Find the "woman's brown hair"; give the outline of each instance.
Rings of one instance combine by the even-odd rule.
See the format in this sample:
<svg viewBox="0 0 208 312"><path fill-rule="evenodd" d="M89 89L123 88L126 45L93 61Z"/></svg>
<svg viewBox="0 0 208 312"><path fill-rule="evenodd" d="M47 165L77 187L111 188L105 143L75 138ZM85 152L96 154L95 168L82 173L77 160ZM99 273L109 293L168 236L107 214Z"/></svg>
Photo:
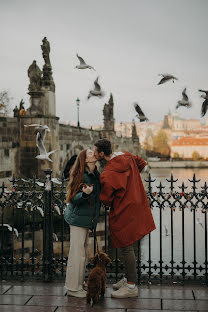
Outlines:
<svg viewBox="0 0 208 312"><path fill-rule="evenodd" d="M76 159L76 160L72 168L70 173L70 177L67 194L66 198L66 202L69 203L74 196L75 196L78 191L80 187L80 185L83 181L84 170L85 168L86 162L85 164L86 156L86 151L88 150L84 149L86 150L81 151Z"/></svg>

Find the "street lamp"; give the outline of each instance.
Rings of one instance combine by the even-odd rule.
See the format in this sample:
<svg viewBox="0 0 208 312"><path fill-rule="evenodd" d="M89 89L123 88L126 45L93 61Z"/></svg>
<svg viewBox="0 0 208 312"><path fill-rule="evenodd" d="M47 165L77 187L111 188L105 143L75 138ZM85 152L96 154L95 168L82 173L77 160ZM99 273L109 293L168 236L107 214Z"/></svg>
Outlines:
<svg viewBox="0 0 208 312"><path fill-rule="evenodd" d="M77 107L77 114L78 118L77 123L77 127L80 127L79 116L79 111L80 99L78 98L76 99Z"/></svg>

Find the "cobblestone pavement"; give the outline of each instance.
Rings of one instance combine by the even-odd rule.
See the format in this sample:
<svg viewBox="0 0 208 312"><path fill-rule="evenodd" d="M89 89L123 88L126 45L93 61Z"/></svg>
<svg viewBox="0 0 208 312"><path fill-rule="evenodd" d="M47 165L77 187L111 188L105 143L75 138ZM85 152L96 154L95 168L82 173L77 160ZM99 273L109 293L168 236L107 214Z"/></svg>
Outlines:
<svg viewBox="0 0 208 312"><path fill-rule="evenodd" d="M86 303L85 298L78 298L68 297L64 288L64 283L60 282L46 283L33 281L33 282L0 281L0 312L82 312L86 311L105 312L134 312L138 311L142 312L175 311L208 311L208 287L204 285L199 285L191 284L184 286L172 284L173 285L139 285L139 298L123 299L115 299L111 298L112 287L109 283L107 286L105 297L100 300L100 302L92 307Z"/></svg>

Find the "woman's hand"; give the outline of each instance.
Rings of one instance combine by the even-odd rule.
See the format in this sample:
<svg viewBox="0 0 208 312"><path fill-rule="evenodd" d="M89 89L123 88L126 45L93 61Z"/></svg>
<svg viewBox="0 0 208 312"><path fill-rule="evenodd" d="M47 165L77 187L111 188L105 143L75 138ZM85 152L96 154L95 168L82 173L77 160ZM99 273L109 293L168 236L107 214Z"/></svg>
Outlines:
<svg viewBox="0 0 208 312"><path fill-rule="evenodd" d="M91 192L93 191L93 185L90 186L84 185L82 189L83 192L88 195L92 193Z"/></svg>

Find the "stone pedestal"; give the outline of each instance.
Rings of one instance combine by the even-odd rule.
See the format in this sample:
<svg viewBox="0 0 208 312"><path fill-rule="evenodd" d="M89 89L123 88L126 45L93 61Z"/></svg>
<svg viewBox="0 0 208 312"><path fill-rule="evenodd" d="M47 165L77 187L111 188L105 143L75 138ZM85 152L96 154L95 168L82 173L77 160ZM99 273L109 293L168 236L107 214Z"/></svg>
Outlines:
<svg viewBox="0 0 208 312"><path fill-rule="evenodd" d="M48 88L47 87L43 87L42 89L41 104L43 108L43 114L46 116L56 116L56 105L55 96L55 92L48 90Z"/></svg>
<svg viewBox="0 0 208 312"><path fill-rule="evenodd" d="M48 116L56 116L56 109L55 92L51 91L48 87L42 87L41 91L32 91L28 93L30 96L30 106L28 110L27 111L27 115L35 116L39 115Z"/></svg>
<svg viewBox="0 0 208 312"><path fill-rule="evenodd" d="M42 102L42 98L43 94L41 91L31 91L28 93L30 96L30 106L27 111L27 114L32 116L39 115L44 115L44 107Z"/></svg>

